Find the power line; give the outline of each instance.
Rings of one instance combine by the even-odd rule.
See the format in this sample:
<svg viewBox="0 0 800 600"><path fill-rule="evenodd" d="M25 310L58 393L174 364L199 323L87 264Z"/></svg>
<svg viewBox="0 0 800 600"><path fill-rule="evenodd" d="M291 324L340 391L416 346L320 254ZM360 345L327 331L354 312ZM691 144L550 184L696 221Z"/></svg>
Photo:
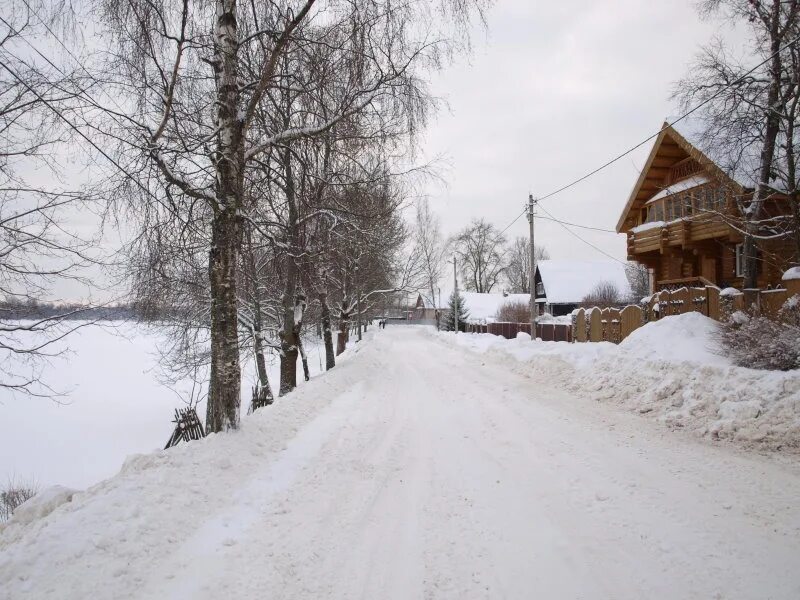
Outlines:
<svg viewBox="0 0 800 600"><path fill-rule="evenodd" d="M539 207L547 214L550 216L551 220L556 222L569 233L581 241L594 249L604 255L621 264L626 265L625 261L621 261L615 257L596 246L590 242L586 240L576 233L567 227L564 223L559 220L555 219L545 208L540 205Z"/></svg>
<svg viewBox="0 0 800 600"><path fill-rule="evenodd" d="M552 197L566 190L591 177L639 148L660 135L667 127L671 127L689 116L716 98L723 92L729 88L741 82L759 68L768 62L773 58L800 40L800 35L799 35L764 60L753 67L748 71L735 80L724 86L714 94L673 121L669 122L656 132L627 150L620 154L593 170L565 185L539 198L539 202Z"/></svg>
<svg viewBox="0 0 800 600"><path fill-rule="evenodd" d="M538 218L551 221L556 222L563 225L602 232L609 233L617 234L616 230L611 230L607 229L584 225L569 222L560 220L553 217L547 217L539 216Z"/></svg>

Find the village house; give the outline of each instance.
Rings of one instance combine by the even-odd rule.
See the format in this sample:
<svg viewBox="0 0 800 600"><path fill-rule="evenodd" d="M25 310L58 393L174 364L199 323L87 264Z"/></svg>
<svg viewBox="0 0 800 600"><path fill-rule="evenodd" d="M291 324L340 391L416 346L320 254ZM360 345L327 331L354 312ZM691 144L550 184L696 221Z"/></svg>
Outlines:
<svg viewBox="0 0 800 600"><path fill-rule="evenodd" d="M539 260L536 265L535 280L535 301L539 315L547 313L554 316L568 315L580 305L584 298L591 294L599 284L607 283L612 285L617 289L620 299L624 301L630 300L632 294L624 264L614 261Z"/></svg>
<svg viewBox="0 0 800 600"><path fill-rule="evenodd" d="M743 237L737 200L747 200L754 193L743 176L727 173L676 129L666 124L657 138L618 221L617 232L626 234L628 259L645 265L649 269L652 291L688 286L715 285L721 287L741 287L743 283ZM758 240L759 258L758 284L762 289L779 285L782 273L790 266L793 255L790 242L785 237L767 240ZM772 197L766 202L764 212L768 218L788 214L788 203L784 197Z"/></svg>

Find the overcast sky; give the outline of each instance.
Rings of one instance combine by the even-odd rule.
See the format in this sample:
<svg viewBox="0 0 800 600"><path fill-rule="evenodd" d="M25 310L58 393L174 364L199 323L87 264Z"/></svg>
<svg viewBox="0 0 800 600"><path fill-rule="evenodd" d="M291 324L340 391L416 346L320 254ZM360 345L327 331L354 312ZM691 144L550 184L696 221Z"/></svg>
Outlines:
<svg viewBox="0 0 800 600"><path fill-rule="evenodd" d="M659 129L665 117L678 113L670 97L674 82L684 76L697 50L720 30L720 23L700 21L692 0L569 0L558 2L523 0L499 0L488 14L488 31L476 33L474 53L435 77L433 90L450 103L430 127L425 147L429 157L442 153L450 159L446 185L430 184L427 191L433 208L439 213L446 234L453 233L474 218L483 217L503 229L522 211L529 191L540 197L593 169ZM613 230L650 148L649 144L583 183L544 202L542 206L559 219ZM536 229L537 243L545 245L554 259L603 259L607 258L562 229L558 224L538 219ZM573 228L576 233L617 258L625 260L625 236ZM523 216L508 231L507 236L527 235L527 222Z"/></svg>

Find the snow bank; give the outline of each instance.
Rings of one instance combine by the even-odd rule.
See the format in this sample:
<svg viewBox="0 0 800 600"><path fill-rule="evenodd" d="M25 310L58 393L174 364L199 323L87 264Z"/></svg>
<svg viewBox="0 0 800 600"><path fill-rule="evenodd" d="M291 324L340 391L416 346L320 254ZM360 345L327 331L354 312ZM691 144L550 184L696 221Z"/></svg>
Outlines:
<svg viewBox="0 0 800 600"><path fill-rule="evenodd" d="M21 506L0 531L0 598L42 597L65 598L132 598L197 597L191 594L176 596L160 590L142 590L142 574L156 570L164 558L172 555L180 542L206 525L196 550L201 553L211 538L221 534L232 540L264 507L271 494L289 484L296 465L308 460L309 445L325 439L324 430L352 414L359 396L351 392L363 384L367 373L385 367L377 351L368 348L376 331L368 331L362 343L339 356L333 375L318 376L269 407L242 417L240 430L210 435L200 440L157 452L129 457L119 473L79 494L65 488L50 488ZM236 513L223 523L213 520L232 507ZM303 428L320 437L309 441L296 434ZM191 567L182 572L188 582L193 578ZM338 410L332 411L332 402L338 403ZM359 361L349 360L359 354Z"/></svg>
<svg viewBox="0 0 800 600"><path fill-rule="evenodd" d="M16 509L10 522L17 526L29 524L37 520L47 516L60 506L71 501L77 491L63 486L56 485L44 489L22 504ZM3 530L5 524L0 524L0 531Z"/></svg>
<svg viewBox="0 0 800 600"><path fill-rule="evenodd" d="M525 345L496 336L475 334L458 336L457 343L510 365L513 370L535 379L543 384L567 389L596 400L614 404L658 420L670 427L686 429L704 437L729 440L744 445L767 449L800 449L800 370L785 372L760 371L733 366L726 358L715 354L713 336L716 325L714 321L697 313L688 313L683 315L668 317L640 328L618 346L608 343L592 343L536 342Z"/></svg>
<svg viewBox="0 0 800 600"><path fill-rule="evenodd" d="M622 350L636 359L643 359L651 361L664 360L673 362L688 361L707 365L730 366L730 361L716 353L713 337L718 325L715 321L698 313L692 312L673 318L666 318L637 329L619 345Z"/></svg>

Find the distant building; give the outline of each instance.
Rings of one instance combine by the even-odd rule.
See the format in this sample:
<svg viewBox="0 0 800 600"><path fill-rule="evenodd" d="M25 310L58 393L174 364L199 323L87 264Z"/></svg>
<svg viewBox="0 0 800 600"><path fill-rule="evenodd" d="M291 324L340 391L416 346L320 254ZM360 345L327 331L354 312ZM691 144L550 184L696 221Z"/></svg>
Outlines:
<svg viewBox="0 0 800 600"><path fill-rule="evenodd" d="M622 299L627 300L632 294L624 264L614 261L539 260L536 265L535 282L535 301L540 314L548 313L554 316L569 315L600 283L611 283L617 288Z"/></svg>

